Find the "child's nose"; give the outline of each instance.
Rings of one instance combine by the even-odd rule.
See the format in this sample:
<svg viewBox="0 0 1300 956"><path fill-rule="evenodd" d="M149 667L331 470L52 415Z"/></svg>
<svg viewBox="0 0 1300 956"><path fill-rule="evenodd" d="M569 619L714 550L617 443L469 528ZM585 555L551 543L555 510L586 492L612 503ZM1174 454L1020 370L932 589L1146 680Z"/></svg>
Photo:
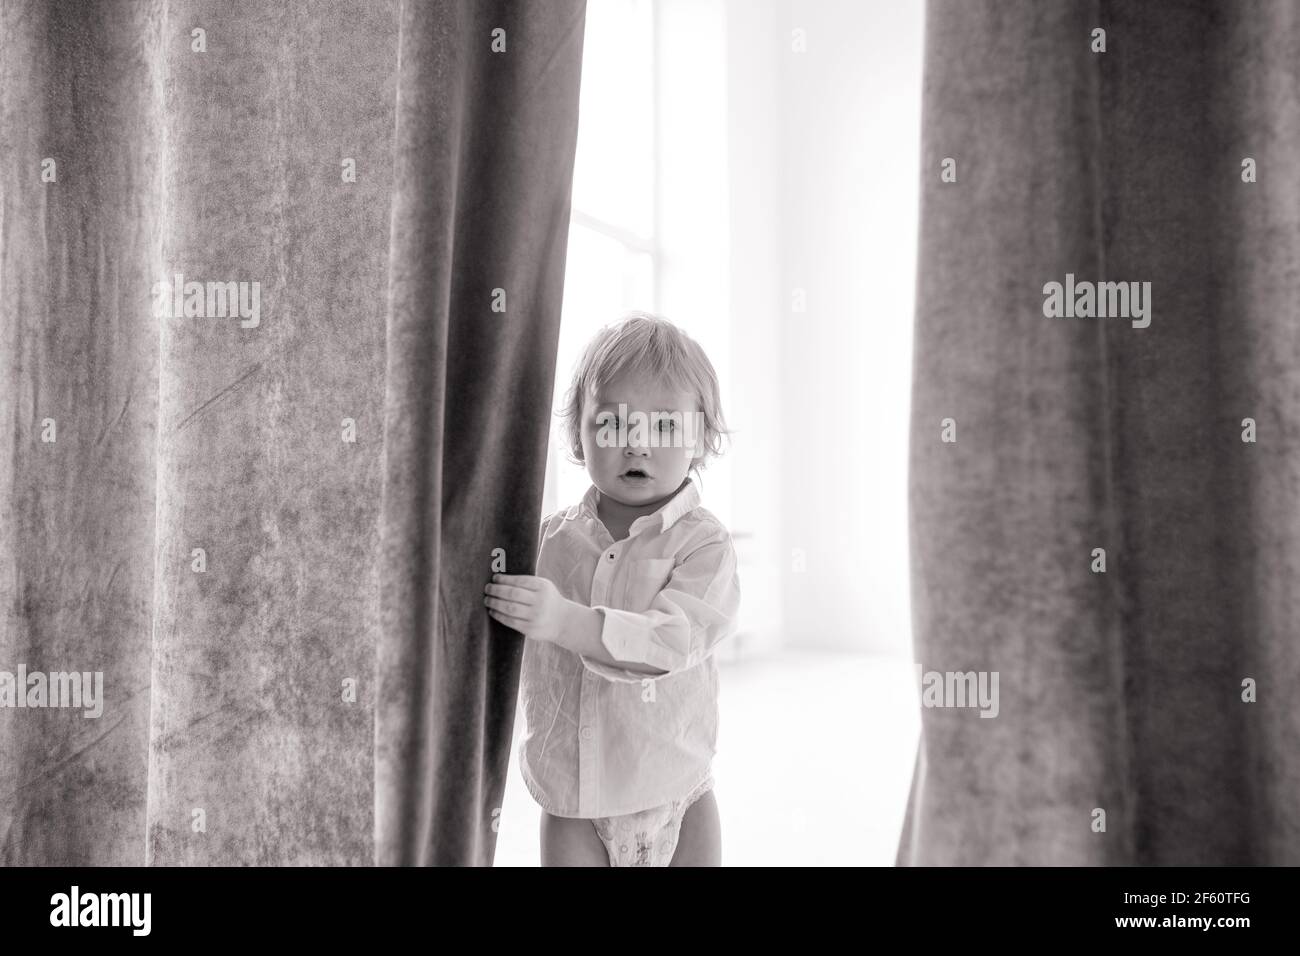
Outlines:
<svg viewBox="0 0 1300 956"><path fill-rule="evenodd" d="M649 457L650 451L648 445L642 444L633 444L630 440L625 448L625 456L638 457Z"/></svg>

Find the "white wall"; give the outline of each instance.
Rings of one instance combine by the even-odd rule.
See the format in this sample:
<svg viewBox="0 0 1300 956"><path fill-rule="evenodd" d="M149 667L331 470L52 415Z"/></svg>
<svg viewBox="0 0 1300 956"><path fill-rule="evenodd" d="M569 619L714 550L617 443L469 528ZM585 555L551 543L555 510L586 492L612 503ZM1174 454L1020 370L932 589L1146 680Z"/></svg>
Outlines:
<svg viewBox="0 0 1300 956"><path fill-rule="evenodd" d="M745 596L773 609L786 645L910 654L906 472L917 217L923 3L870 0L728 0L732 349L736 418L750 434L735 456L734 497L738 525L756 531L763 570ZM793 29L803 28L807 51L793 51ZM806 312L794 312L794 290L804 290Z"/></svg>
<svg viewBox="0 0 1300 956"><path fill-rule="evenodd" d="M730 459L734 532L740 554L745 630L740 636L750 650L771 651L785 642L782 473L783 400L780 390L782 359L782 267L784 242L781 217L782 130L784 119L778 2L727 0L726 11L727 114L724 120L730 156L727 192L729 223L729 255L724 276L730 295L729 343L731 368L728 416L735 435Z"/></svg>

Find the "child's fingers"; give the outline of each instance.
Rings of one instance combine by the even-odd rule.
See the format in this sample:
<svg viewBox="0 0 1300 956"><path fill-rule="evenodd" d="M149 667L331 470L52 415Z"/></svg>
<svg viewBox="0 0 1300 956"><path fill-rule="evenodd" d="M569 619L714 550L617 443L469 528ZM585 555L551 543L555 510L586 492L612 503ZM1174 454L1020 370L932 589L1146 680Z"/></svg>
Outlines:
<svg viewBox="0 0 1300 956"><path fill-rule="evenodd" d="M513 575L497 573L492 576L494 583L525 588L529 590L537 590L541 587L540 580L536 575Z"/></svg>
<svg viewBox="0 0 1300 956"><path fill-rule="evenodd" d="M524 604L532 604L537 596L537 592L523 588L488 583L485 587L485 593L495 597Z"/></svg>
<svg viewBox="0 0 1300 956"><path fill-rule="evenodd" d="M525 604L489 596L485 596L484 601L485 605L508 616L527 620L530 614L530 606Z"/></svg>
<svg viewBox="0 0 1300 956"><path fill-rule="evenodd" d="M504 614L499 611L489 608L488 613L494 619L522 633L527 623L521 619Z"/></svg>

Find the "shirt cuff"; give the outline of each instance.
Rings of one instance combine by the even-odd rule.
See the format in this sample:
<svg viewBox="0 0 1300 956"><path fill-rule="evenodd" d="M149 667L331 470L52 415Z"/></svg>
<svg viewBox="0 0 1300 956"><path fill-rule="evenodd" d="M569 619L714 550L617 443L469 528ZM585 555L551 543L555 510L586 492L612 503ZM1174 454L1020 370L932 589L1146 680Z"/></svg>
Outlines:
<svg viewBox="0 0 1300 956"><path fill-rule="evenodd" d="M604 619L601 634L601 642L613 659L636 663L643 663L666 672L671 672L684 666L686 662L667 648L650 639L644 615L612 608L601 608ZM661 675L642 675L653 677Z"/></svg>

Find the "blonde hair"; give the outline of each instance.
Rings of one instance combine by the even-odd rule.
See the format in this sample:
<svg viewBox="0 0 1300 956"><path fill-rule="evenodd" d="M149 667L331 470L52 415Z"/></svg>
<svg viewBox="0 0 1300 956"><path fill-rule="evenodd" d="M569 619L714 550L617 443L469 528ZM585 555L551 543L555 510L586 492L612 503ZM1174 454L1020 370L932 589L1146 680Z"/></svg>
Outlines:
<svg viewBox="0 0 1300 956"><path fill-rule="evenodd" d="M568 456L576 464L584 463L581 440L583 407L585 400L630 367L680 390L695 394L703 417L702 452L692 463L692 470L703 468L708 459L721 455L723 438L729 434L721 410L720 390L715 370L702 348L682 330L664 318L642 311L625 313L617 322L601 328L587 345L575 368L571 385L566 394L563 407L557 411Z"/></svg>

